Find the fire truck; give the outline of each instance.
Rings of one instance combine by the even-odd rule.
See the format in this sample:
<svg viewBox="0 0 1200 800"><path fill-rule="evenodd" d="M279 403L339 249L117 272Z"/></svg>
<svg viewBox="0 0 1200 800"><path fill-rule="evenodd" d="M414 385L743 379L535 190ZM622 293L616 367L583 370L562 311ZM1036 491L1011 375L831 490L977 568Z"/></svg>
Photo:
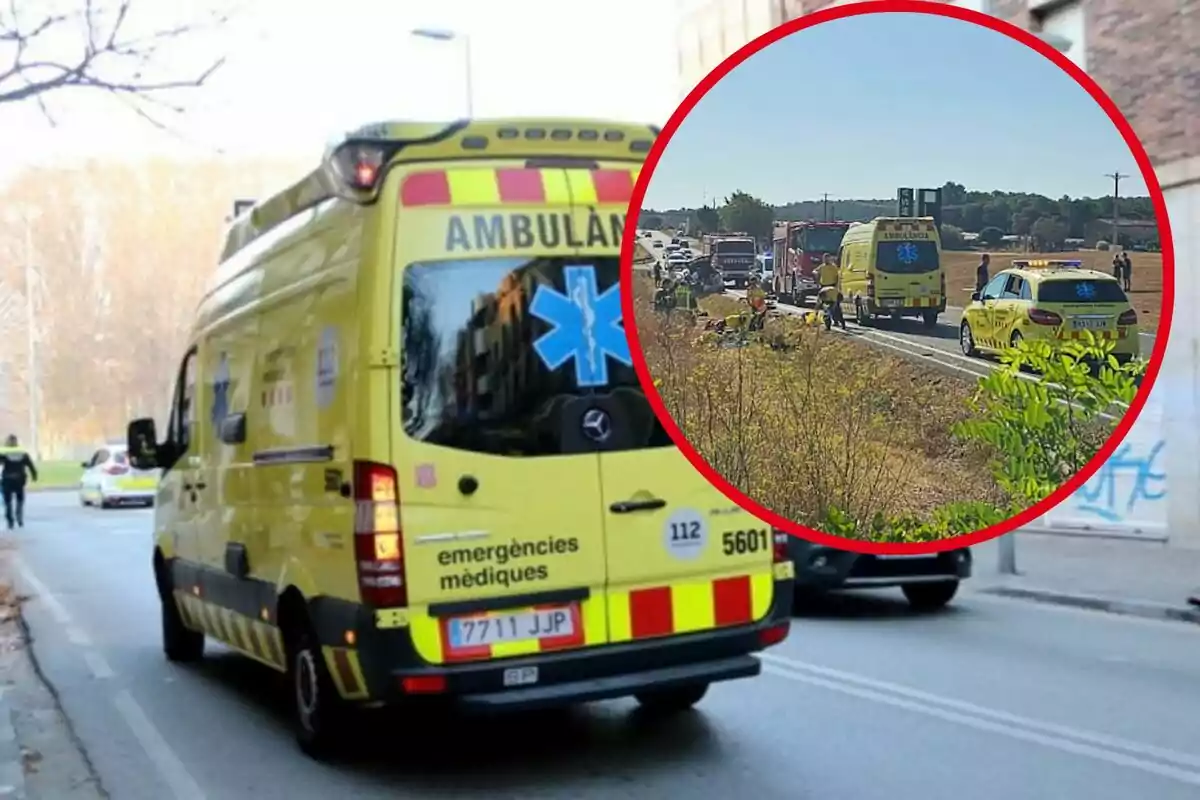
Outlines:
<svg viewBox="0 0 1200 800"><path fill-rule="evenodd" d="M837 256L842 239L851 223L842 221L825 222L805 221L788 221L775 223L773 235L773 265L774 271L773 288L779 302L802 307L808 296L817 294L815 271L822 261L825 254Z"/></svg>
<svg viewBox="0 0 1200 800"><path fill-rule="evenodd" d="M735 288L743 288L756 267L756 243L753 237L745 233L720 233L704 235L702 242L702 254L709 257L712 269L717 272L725 283L732 282Z"/></svg>

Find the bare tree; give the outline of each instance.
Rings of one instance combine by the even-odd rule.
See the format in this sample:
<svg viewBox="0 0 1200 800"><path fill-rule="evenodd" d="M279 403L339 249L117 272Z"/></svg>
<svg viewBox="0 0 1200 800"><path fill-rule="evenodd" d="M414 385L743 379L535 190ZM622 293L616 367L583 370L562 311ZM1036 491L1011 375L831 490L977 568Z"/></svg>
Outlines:
<svg viewBox="0 0 1200 800"><path fill-rule="evenodd" d="M108 93L155 126L166 127L151 110L182 111L171 99L175 91L200 87L224 64L224 58L214 58L176 75L161 60L165 48L205 29L223 27L230 15L228 11L210 13L207 18L158 26L140 25L134 10L164 5L142 0L143 5L134 8L135 0L114 0L106 5L102 0L6 0L8 8L0 8L0 105L28 101L36 102L50 123L56 123L46 102L47 96L66 89L87 89Z"/></svg>

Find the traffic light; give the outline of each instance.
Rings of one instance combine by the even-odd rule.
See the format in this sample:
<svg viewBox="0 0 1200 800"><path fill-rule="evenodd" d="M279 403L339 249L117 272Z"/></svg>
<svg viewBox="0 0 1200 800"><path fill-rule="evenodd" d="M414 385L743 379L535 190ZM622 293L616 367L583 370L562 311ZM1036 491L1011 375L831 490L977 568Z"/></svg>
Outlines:
<svg viewBox="0 0 1200 800"><path fill-rule="evenodd" d="M911 188L899 188L897 192L897 216L902 217L914 217L914 190Z"/></svg>
<svg viewBox="0 0 1200 800"><path fill-rule="evenodd" d="M942 189L919 189L917 196L917 217L932 217L936 225L940 227L942 220Z"/></svg>

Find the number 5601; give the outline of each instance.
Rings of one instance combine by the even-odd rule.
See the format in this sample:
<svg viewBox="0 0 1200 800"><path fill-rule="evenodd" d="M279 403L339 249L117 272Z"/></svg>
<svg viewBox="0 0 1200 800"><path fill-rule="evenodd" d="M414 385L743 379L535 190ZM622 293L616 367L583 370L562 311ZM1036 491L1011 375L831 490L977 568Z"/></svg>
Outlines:
<svg viewBox="0 0 1200 800"><path fill-rule="evenodd" d="M753 553L771 549L771 542L769 532L765 529L759 530L749 530L725 532L722 537L724 554L729 555Z"/></svg>

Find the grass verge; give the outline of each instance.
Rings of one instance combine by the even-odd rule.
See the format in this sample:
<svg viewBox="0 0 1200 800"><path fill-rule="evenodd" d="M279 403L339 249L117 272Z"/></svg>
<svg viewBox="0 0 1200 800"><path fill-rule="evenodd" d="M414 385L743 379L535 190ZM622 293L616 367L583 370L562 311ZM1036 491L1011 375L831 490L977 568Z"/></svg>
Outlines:
<svg viewBox="0 0 1200 800"><path fill-rule="evenodd" d="M35 483L28 484L30 489L68 489L78 487L83 471L80 461L54 460L47 460L36 464L39 480Z"/></svg>
<svg viewBox="0 0 1200 800"><path fill-rule="evenodd" d="M694 448L732 484L765 507L804 525L838 535L890 539L898 528L925 528L925 539L968 532L998 521L990 511L1007 503L988 466L996 457L988 446L959 440L951 431L971 415L969 402L978 387L974 381L953 377L809 326L795 317L771 318L764 333L741 341L704 332L704 321L679 312L664 314L653 311L653 287L643 279L635 289L636 322L649 369L669 413ZM715 320L745 307L729 297L717 296L701 299L701 307Z"/></svg>

